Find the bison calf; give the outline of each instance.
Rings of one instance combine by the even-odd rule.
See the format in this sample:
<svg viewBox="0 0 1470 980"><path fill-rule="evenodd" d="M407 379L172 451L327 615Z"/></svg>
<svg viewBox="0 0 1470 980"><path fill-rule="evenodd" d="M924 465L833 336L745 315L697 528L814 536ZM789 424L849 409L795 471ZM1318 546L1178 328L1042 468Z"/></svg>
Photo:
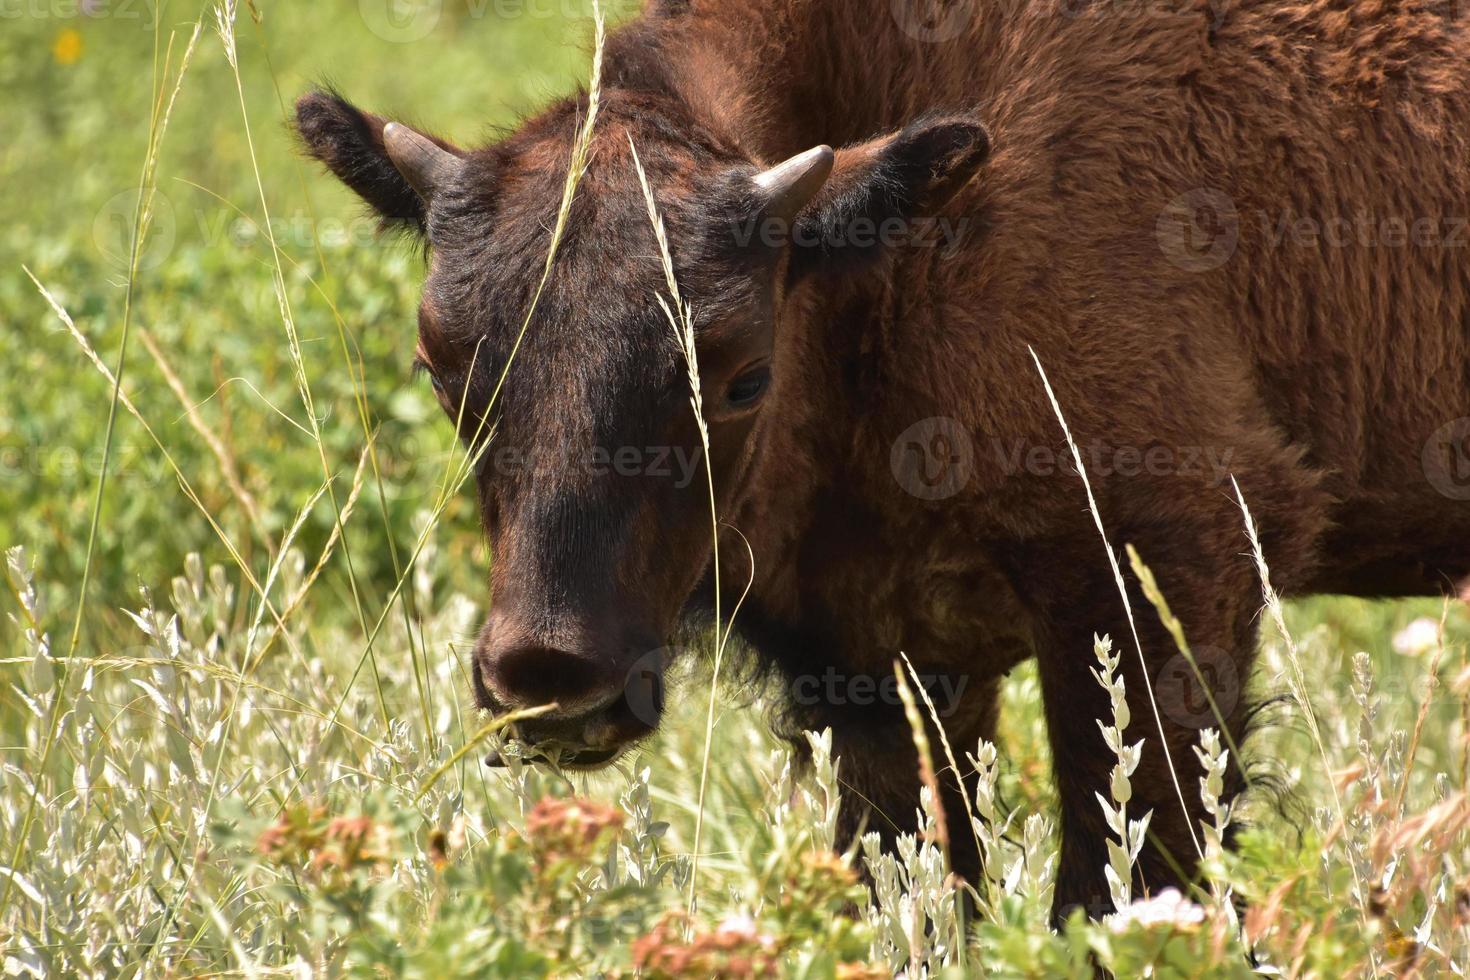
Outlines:
<svg viewBox="0 0 1470 980"><path fill-rule="evenodd" d="M307 148L384 218L423 237L430 263L419 314L417 357L478 460L477 493L493 549L492 606L475 651L475 695L490 711L555 701L558 710L522 732L584 767L605 764L658 723L664 647L680 622L714 600L707 464L721 521L724 610L752 583L736 626L759 656L789 679L795 722L832 728L848 783L845 828L911 829L917 801L916 758L900 707L883 686L901 650L929 682L953 745L992 734L999 679L1022 660L1037 657L1063 815L1057 907L1106 911L1106 827L1097 801L1113 759L1097 728L1108 701L1091 674L1094 632L1117 640L1144 750L1129 812L1153 811L1152 835L1138 865L1140 888L1184 884L1194 872L1198 729L1243 726L1260 595L1231 478L1256 514L1277 586L1285 593L1429 594L1470 573L1470 156L1466 21L1456 4L1251 0L1222 4L978 0L948 4L878 0L662 0L610 37L590 156L544 291L543 269L587 95L562 100L497 143L469 150L360 110L328 91L302 97L296 119ZM1214 706L1130 578L1140 658L1079 478L1029 351L1048 368L1112 541L1136 545L1188 631ZM692 309L710 452L705 461L684 361L658 298L668 291L633 156L635 146L665 222L679 287ZM977 856L954 834L958 868L973 875ZM1184 800L1165 764L1166 737ZM1161 726L1142 698L1154 688Z"/></svg>

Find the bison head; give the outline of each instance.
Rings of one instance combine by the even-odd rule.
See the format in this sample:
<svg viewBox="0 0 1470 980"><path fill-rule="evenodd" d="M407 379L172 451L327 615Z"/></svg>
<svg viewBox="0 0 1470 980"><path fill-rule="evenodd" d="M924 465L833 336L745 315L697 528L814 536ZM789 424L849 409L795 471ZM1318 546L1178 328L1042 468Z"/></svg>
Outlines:
<svg viewBox="0 0 1470 980"><path fill-rule="evenodd" d="M602 765L656 726L662 706L662 648L712 566L711 482L718 514L733 514L752 491L750 474L783 400L801 398L795 367L776 358L780 331L802 329L792 296L813 284L856 274L882 253L882 224L926 213L967 181L987 153L985 130L967 119L937 118L849 150L817 146L780 163L761 162L672 100L617 89L605 92L585 170L548 277L544 268L586 99L567 100L495 145L470 151L362 111L331 93L310 93L297 104L297 125L308 149L387 221L423 236L429 271L419 310L417 358L476 461L478 500L492 551L490 611L474 650L477 702L491 711L555 703L556 709L520 731L531 742L556 745L574 765ZM635 145L667 229L676 280L695 322L698 371L710 448L708 461L691 404L688 366L659 298L669 292L631 147Z"/></svg>

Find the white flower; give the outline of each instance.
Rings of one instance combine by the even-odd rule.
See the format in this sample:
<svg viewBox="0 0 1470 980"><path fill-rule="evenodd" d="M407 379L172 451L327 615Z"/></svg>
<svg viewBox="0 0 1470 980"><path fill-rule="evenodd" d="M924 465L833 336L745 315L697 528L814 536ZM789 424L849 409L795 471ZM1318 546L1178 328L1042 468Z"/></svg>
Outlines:
<svg viewBox="0 0 1470 980"><path fill-rule="evenodd" d="M756 940L758 936L758 925L749 914L744 912L737 912L729 915L722 920L716 930L717 934L725 938L737 938L747 940Z"/></svg>
<svg viewBox="0 0 1470 980"><path fill-rule="evenodd" d="M1172 925L1177 927L1192 928L1203 923L1207 916L1203 907L1184 898L1177 889L1167 888L1152 897L1135 901L1106 919L1108 926L1115 933L1125 932L1135 926L1149 928L1160 925Z"/></svg>
<svg viewBox="0 0 1470 980"><path fill-rule="evenodd" d="M1437 647L1439 643L1439 622L1433 619L1422 617L1410 623L1393 637L1392 644L1395 651L1404 656L1417 657Z"/></svg>

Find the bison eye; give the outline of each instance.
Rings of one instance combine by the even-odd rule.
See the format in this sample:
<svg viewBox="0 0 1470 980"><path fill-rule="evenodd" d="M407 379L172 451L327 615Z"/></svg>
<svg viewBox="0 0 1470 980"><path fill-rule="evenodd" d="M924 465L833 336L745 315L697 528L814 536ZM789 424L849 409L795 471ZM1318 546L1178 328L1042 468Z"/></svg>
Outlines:
<svg viewBox="0 0 1470 980"><path fill-rule="evenodd" d="M735 408L744 408L753 405L765 394L770 382L770 367L763 366L740 375L732 382L726 392L726 400L728 405Z"/></svg>

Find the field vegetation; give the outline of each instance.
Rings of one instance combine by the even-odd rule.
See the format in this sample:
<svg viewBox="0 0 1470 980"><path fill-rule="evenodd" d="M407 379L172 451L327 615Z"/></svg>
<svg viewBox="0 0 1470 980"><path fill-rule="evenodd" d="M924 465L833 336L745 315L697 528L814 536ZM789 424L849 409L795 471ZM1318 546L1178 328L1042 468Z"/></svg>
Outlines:
<svg viewBox="0 0 1470 980"><path fill-rule="evenodd" d="M1213 817L1199 832L1211 883L1193 894L1132 895L1124 884L1148 815L1128 808L1130 763L1152 723L1139 696L1114 677L1128 637L1097 640L1097 681L1114 692L1114 717L1099 720L1119 755L1111 801L1117 916L1048 926L1058 826L1037 679L1028 666L1008 679L998 745L927 745L929 785L974 767L982 776L969 812L939 814L926 793L926 832L884 855L870 839L841 852L833 830L843 774L825 733L808 734L814 765L799 768L763 723L780 690L749 690L716 676L713 637L685 651L661 733L608 773L581 776L514 759L508 771L480 765L504 724L473 712L466 673L489 561L464 482L468 460L426 386L409 372L422 256L412 244L381 235L356 201L300 157L287 124L293 98L326 78L359 102L468 139L488 135L592 76L595 32L590 0L153 3L31 1L0 7L0 78L7 94L0 237L0 546L5 552L0 658L0 952L7 976L289 975L1090 977L1098 965L1118 976L1463 976L1470 971L1470 619L1456 602L1277 601L1262 577L1263 662L1249 694L1266 705L1250 741L1234 747L1203 727L1197 751L1215 774L1243 750L1253 785L1234 810L1218 805L1218 774L1190 787ZM976 836L986 857L984 881L960 882L948 871L946 832ZM1166 615L1167 581L1137 616Z"/></svg>

